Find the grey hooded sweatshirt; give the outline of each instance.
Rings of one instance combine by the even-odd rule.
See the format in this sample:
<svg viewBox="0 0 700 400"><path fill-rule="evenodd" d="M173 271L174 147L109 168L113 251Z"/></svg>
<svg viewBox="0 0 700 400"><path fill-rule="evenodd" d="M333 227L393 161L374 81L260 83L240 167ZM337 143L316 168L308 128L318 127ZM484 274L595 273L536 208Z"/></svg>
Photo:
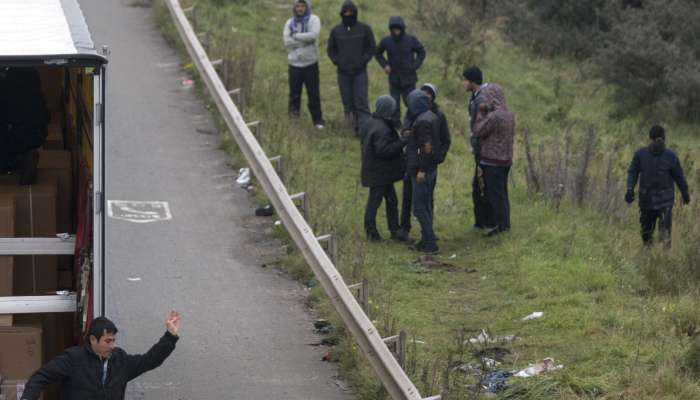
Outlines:
<svg viewBox="0 0 700 400"><path fill-rule="evenodd" d="M312 0L297 0L293 2L292 11L293 15L285 24L283 32L283 39L284 45L288 52L288 62L290 66L302 68L318 63L319 57L319 39L321 28L321 22L319 17L311 13L312 5ZM305 24L297 19L294 8L299 1L307 4L307 10L308 20Z"/></svg>

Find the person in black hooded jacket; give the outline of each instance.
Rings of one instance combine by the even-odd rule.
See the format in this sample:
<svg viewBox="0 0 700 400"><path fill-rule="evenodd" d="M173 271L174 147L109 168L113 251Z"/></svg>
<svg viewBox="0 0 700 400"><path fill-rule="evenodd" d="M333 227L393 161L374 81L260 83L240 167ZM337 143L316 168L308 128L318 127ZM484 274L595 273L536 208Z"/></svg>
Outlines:
<svg viewBox="0 0 700 400"><path fill-rule="evenodd" d="M405 173L405 165L403 155L403 150L406 144L396 131L391 120L396 106L395 100L390 96L385 95L378 98L376 104L376 110L372 117L364 122L360 129L362 140L362 185L369 188L369 195L364 218L365 230L369 241L381 241L376 225L376 217L377 211L383 199L385 200L388 226L393 239L402 240L398 235L399 227L398 202L394 182L401 180Z"/></svg>
<svg viewBox="0 0 700 400"><path fill-rule="evenodd" d="M62 387L62 399L67 400L123 400L128 382L147 372L160 366L175 348L178 337L180 317L177 312L171 311L166 321L166 331L159 341L144 355L131 355L116 346L115 336L118 331L113 322L101 316L92 321L85 345L71 347L48 363L32 375L26 384L21 400L35 400L39 398L43 389L53 383L60 383Z"/></svg>
<svg viewBox="0 0 700 400"><path fill-rule="evenodd" d="M402 98L405 104L407 97L411 91L415 90L417 81L417 70L421 67L426 56L426 51L420 41L414 36L406 33L406 24L401 16L392 16L389 20L390 35L383 38L377 48L376 59L389 77L390 94L398 104L393 119L397 127L400 125L401 115L401 109L400 102Z"/></svg>
<svg viewBox="0 0 700 400"><path fill-rule="evenodd" d="M367 65L371 60L375 53L376 44L373 32L370 26L358 21L358 8L351 0L346 0L343 4L341 10L342 23L334 27L331 31L327 46L327 52L330 59L337 68L337 77L346 119L352 122L356 131L363 120L370 117L368 98L368 84Z"/></svg>
<svg viewBox="0 0 700 400"><path fill-rule="evenodd" d="M666 244L670 245L672 222L672 210L675 200L675 189L674 184L678 186L685 204L691 202L687 183L679 160L675 153L665 147L665 129L660 126L652 126L649 136L652 142L649 146L639 149L635 154L628 171L626 202L631 204L634 200L634 189L639 179L639 198L641 233L642 239L646 245L652 244L654 231L658 220L659 230Z"/></svg>

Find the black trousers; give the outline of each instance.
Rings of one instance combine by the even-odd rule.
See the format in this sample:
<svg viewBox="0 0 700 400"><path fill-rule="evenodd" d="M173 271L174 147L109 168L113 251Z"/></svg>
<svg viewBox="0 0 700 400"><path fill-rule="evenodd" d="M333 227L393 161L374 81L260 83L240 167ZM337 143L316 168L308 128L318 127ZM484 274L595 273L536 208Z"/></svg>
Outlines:
<svg viewBox="0 0 700 400"><path fill-rule="evenodd" d="M411 228L412 204L412 198L413 192L412 181L409 176L405 175L403 181L403 192L401 212L400 223L400 228L406 232L410 232Z"/></svg>
<svg viewBox="0 0 700 400"><path fill-rule="evenodd" d="M658 223L661 239L667 243L667 246L671 241L672 219L672 207L662 208L664 209L654 210L640 209L640 213L641 235L643 240L646 245L651 245L653 241L654 232Z"/></svg>
<svg viewBox="0 0 700 400"><path fill-rule="evenodd" d="M345 115L354 119L355 129L357 130L363 121L371 116L369 107L368 94L368 75L366 69L355 75L349 75L339 72L337 74L337 78Z"/></svg>
<svg viewBox="0 0 700 400"><path fill-rule="evenodd" d="M485 183L484 179L478 177L479 164L477 159L472 184L472 197L474 208L474 227L481 229L497 226L493 219L493 213L490 201L489 202L485 188Z"/></svg>
<svg viewBox="0 0 700 400"><path fill-rule="evenodd" d="M319 66L317 63L303 68L295 67L290 65L288 70L289 76L289 102L288 109L291 116L298 116L300 112L302 89L305 85L308 99L308 108L314 124L323 124L320 94L320 87Z"/></svg>
<svg viewBox="0 0 700 400"><path fill-rule="evenodd" d="M494 225L501 231L506 231L510 229L510 206L508 194L508 178L510 166L503 167L499 166L491 166L481 165L482 170L485 183L485 188L486 196L490 205Z"/></svg>
<svg viewBox="0 0 700 400"><path fill-rule="evenodd" d="M389 86L390 88L390 94L396 102L396 107L395 112L392 118L394 123L397 127L401 126L401 100L403 100L403 104L407 106L407 100L408 96L416 87L415 83L410 85L406 85L402 86L398 84L392 84L390 80Z"/></svg>
<svg viewBox="0 0 700 400"><path fill-rule="evenodd" d="M377 212L383 199L385 201L386 213L389 231L393 233L399 230L399 224L398 201L395 189L393 183L388 185L369 187L369 194L364 219L365 231L369 234L374 234L378 233L376 223L376 218Z"/></svg>

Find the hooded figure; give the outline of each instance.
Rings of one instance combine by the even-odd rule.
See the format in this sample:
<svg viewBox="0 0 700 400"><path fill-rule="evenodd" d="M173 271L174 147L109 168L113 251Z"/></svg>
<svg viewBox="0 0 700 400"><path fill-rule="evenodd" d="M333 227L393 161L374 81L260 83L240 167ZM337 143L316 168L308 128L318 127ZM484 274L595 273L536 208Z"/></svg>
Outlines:
<svg viewBox="0 0 700 400"><path fill-rule="evenodd" d="M503 89L499 84L490 84L482 90L483 100L480 106L476 119L474 131L474 135L479 139L481 149L480 152L480 158L482 163L504 166L509 166L512 164L515 121L514 114L508 109Z"/></svg>
<svg viewBox="0 0 700 400"><path fill-rule="evenodd" d="M628 171L627 190L625 200L629 203L634 202L634 189L639 179L639 193L640 221L642 228L642 238L646 244L651 244L657 220L659 220L660 230L669 245L672 222L672 209L675 202L675 186L678 186L685 204L690 202L689 190L680 161L673 151L665 147L665 130L660 126L653 126L649 135L651 142L649 146L639 149L635 154Z"/></svg>
<svg viewBox="0 0 700 400"><path fill-rule="evenodd" d="M353 1L347 0L342 6L340 14L343 22L333 28L330 34L327 47L328 56L337 68L337 77L346 120L354 125L357 133L360 124L363 120L370 117L368 98L368 86L367 65L374 55L376 46L373 32L369 26L357 20L358 10Z"/></svg>
<svg viewBox="0 0 700 400"><path fill-rule="evenodd" d="M439 164L443 163L445 160L451 144L451 135L446 115L441 110L437 102L438 90L437 86L430 83L426 83L421 86L421 90L427 94L428 94L431 99L430 103L432 112L436 115L439 121L439 137L441 146L437 154Z"/></svg>
<svg viewBox="0 0 700 400"><path fill-rule="evenodd" d="M411 179L412 189L412 206L414 215L421 225L421 240L413 249L427 253L436 253L438 250L435 233L433 231L433 207L432 202L437 173L437 151L441 146L439 138L439 122L437 117L430 109L430 100L427 94L420 90L413 90L408 97L408 104L407 123L410 128L410 133L406 150L407 162L407 175Z"/></svg>
<svg viewBox="0 0 700 400"><path fill-rule="evenodd" d="M318 64L319 58L319 40L321 28L320 18L311 12L312 5L311 0L295 0L292 10L292 17L286 21L283 31L283 41L288 54L290 95L288 108L290 115L295 117L299 115L301 103L302 87L306 86L308 97L308 106L314 125L321 130L325 124L322 115L320 95L320 76ZM304 13L299 15L296 8L304 4Z"/></svg>
<svg viewBox="0 0 700 400"><path fill-rule="evenodd" d="M490 84L482 89L484 98L480 105L473 134L480 140L481 150L478 168L482 173L485 195L490 207L491 218L487 218L497 226L485 235L492 236L510 230L510 207L508 191L508 176L512 164L515 121L513 113L508 109L503 89L498 84Z"/></svg>
<svg viewBox="0 0 700 400"><path fill-rule="evenodd" d="M368 240L375 241L380 239L376 224L376 214L383 198L386 202L388 226L393 238L397 238L399 227L398 202L394 186L394 182L401 180L405 172L403 153L405 141L401 139L392 124L391 120L396 104L392 97L384 95L377 99L375 113L361 125L362 143L362 185L370 188L369 196L364 219Z"/></svg>
<svg viewBox="0 0 700 400"><path fill-rule="evenodd" d="M401 99L406 103L408 94L416 88L417 76L417 70L421 67L427 53L420 41L414 36L406 33L406 24L401 16L392 16L389 20L389 26L390 34L380 41L375 58L388 75L391 94L399 105L393 120L399 125L401 117L400 104Z"/></svg>

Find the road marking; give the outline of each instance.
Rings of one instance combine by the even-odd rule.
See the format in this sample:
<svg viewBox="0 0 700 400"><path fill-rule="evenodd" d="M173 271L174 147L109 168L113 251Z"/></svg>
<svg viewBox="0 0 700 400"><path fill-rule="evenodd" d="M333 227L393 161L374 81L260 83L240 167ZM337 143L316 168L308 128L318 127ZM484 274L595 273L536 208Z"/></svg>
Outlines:
<svg viewBox="0 0 700 400"><path fill-rule="evenodd" d="M168 202L160 201L135 201L113 200L108 200L108 214L110 218L128 221L135 223L147 223L171 220L172 216Z"/></svg>

